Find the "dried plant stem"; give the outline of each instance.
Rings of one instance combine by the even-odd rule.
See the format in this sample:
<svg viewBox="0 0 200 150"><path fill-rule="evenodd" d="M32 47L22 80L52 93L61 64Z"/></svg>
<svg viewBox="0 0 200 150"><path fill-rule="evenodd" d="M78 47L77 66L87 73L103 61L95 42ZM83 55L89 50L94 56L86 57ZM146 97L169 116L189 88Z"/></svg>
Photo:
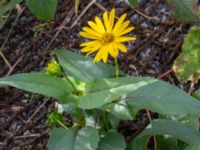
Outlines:
<svg viewBox="0 0 200 150"><path fill-rule="evenodd" d="M191 81L190 87L188 91L188 94L192 94L195 83L194 81Z"/></svg>
<svg viewBox="0 0 200 150"><path fill-rule="evenodd" d="M146 109L146 111L148 118L151 124L152 120L149 110ZM154 145L154 149L157 150L157 143L156 138L157 137L153 136Z"/></svg>
<svg viewBox="0 0 200 150"><path fill-rule="evenodd" d="M6 64L6 66L7 64L10 70L12 67L6 58L1 50L0 51L0 55Z"/></svg>
<svg viewBox="0 0 200 150"><path fill-rule="evenodd" d="M172 69L168 70L162 74L157 77L159 79L160 79L164 77L174 71L173 67Z"/></svg>
<svg viewBox="0 0 200 150"><path fill-rule="evenodd" d="M73 28L81 18L87 11L96 1L97 0L91 0L91 1L84 9L81 13L76 19L70 27L62 27L67 30L68 30Z"/></svg>

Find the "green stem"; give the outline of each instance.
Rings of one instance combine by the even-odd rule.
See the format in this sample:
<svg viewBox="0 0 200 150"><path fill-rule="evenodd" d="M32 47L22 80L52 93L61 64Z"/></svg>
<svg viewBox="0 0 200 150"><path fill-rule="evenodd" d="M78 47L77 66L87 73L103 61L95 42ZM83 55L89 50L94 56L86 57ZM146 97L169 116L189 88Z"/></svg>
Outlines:
<svg viewBox="0 0 200 150"><path fill-rule="evenodd" d="M75 92L78 93L78 91L72 81L66 76L65 77L72 87Z"/></svg>
<svg viewBox="0 0 200 150"><path fill-rule="evenodd" d="M114 60L115 62L115 69L116 79L119 75L119 67L117 58L116 56Z"/></svg>
<svg viewBox="0 0 200 150"><path fill-rule="evenodd" d="M64 129L68 129L68 127L67 127L59 120L56 121L60 124L60 127L61 125Z"/></svg>

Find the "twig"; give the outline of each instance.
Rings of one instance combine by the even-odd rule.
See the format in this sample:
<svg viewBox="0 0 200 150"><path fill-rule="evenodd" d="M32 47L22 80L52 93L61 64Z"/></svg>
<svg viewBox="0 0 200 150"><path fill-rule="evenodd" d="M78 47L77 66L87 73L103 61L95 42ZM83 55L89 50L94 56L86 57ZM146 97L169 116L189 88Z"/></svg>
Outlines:
<svg viewBox="0 0 200 150"><path fill-rule="evenodd" d="M152 20L160 22L158 18L154 17L151 17L146 15L135 8L127 1L129 0L125 0L132 9L139 14L144 17L150 20Z"/></svg>
<svg viewBox="0 0 200 150"><path fill-rule="evenodd" d="M95 5L100 8L100 9L104 11L108 11L106 8L99 3L95 2ZM119 17L115 16L116 19L119 19Z"/></svg>
<svg viewBox="0 0 200 150"><path fill-rule="evenodd" d="M138 76L139 76L139 74L137 68L132 64L129 65L130 68L135 70L135 75Z"/></svg>
<svg viewBox="0 0 200 150"><path fill-rule="evenodd" d="M14 68L18 65L21 60L22 60L23 56L21 56L15 63L12 67L11 65L11 67L6 75L7 76L8 76L13 72Z"/></svg>
<svg viewBox="0 0 200 150"><path fill-rule="evenodd" d="M72 8L68 14L70 14L66 16L64 20L58 28L57 28L58 30L50 42L46 48L46 49L50 49L49 48L54 41L60 33L62 30L63 29L68 30L73 28L77 23L80 19L86 12L96 1L97 0L92 0L84 9L74 22L72 24L70 27L65 27L65 25L69 22L71 17L68 17L73 14L74 10L74 7Z"/></svg>
<svg viewBox="0 0 200 150"><path fill-rule="evenodd" d="M27 123L29 123L32 119L40 110L48 101L49 100L45 100L40 106L37 110L36 108L36 110L32 115L26 122Z"/></svg>
<svg viewBox="0 0 200 150"><path fill-rule="evenodd" d="M13 29L16 24L24 9L23 8L21 12L17 14L17 16L12 24L12 25L6 38L4 41L4 42L1 47L0 50L2 50L7 42L11 34Z"/></svg>
<svg viewBox="0 0 200 150"><path fill-rule="evenodd" d="M15 7L17 10L18 14L20 14L24 11L23 10L19 4L18 3Z"/></svg>
<svg viewBox="0 0 200 150"><path fill-rule="evenodd" d="M87 11L96 1L97 0L91 0L91 1L84 9L81 13L73 23L70 27L62 27L67 30L68 30L73 28L81 18Z"/></svg>
<svg viewBox="0 0 200 150"><path fill-rule="evenodd" d="M17 136L13 138L15 139L19 139L26 138L39 137L42 135L40 134L36 134L38 133L34 134L27 135Z"/></svg>
<svg viewBox="0 0 200 150"><path fill-rule="evenodd" d="M1 50L0 51L0 55L3 59L6 64L6 66L7 64L10 69L12 68L10 64Z"/></svg>
<svg viewBox="0 0 200 150"><path fill-rule="evenodd" d="M9 66L9 67L11 71L12 67L9 62L4 55L2 51L10 36L13 29L16 24L24 9L21 9L20 13L19 10L17 16L12 24L11 29L10 29L8 34L6 38L1 46L0 51L0 55L3 59L5 63ZM18 7L20 7L19 5Z"/></svg>
<svg viewBox="0 0 200 150"><path fill-rule="evenodd" d="M95 5L101 9L101 10L106 11L108 10L100 4L96 2Z"/></svg>
<svg viewBox="0 0 200 150"><path fill-rule="evenodd" d="M149 110L146 109L146 111L148 118L150 122L151 124L152 122L152 120ZM153 136L154 146L155 150L157 150L157 143L155 135Z"/></svg>
<svg viewBox="0 0 200 150"><path fill-rule="evenodd" d="M157 77L159 79L160 79L164 77L174 71L173 67L172 69L168 70L162 74Z"/></svg>
<svg viewBox="0 0 200 150"><path fill-rule="evenodd" d="M188 91L188 94L192 94L195 83L194 81L191 81L190 87Z"/></svg>
<svg viewBox="0 0 200 150"><path fill-rule="evenodd" d="M52 44L54 41L58 36L62 30L65 25L69 22L71 17L68 17L72 15L74 11L74 6L68 13L67 11L68 16L67 14L66 16L59 27L57 28L58 30L57 31L48 45L45 49L48 50L46 49L50 49L49 48Z"/></svg>

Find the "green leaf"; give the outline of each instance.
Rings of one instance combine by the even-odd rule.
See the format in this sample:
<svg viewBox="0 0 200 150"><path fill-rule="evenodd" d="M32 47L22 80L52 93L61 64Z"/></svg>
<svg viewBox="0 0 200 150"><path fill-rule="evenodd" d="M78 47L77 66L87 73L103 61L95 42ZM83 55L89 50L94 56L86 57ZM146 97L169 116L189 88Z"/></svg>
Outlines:
<svg viewBox="0 0 200 150"><path fill-rule="evenodd" d="M60 128L53 128L53 129L50 134L50 138L47 146L49 150L96 150L99 140L98 130L95 128L87 126L87 127L80 129L77 133L77 129L75 128L66 129Z"/></svg>
<svg viewBox="0 0 200 150"><path fill-rule="evenodd" d="M53 76L47 74L41 73L21 73L23 74L19 74L6 77L2 78L0 78L0 85L16 87L16 88L36 93L41 94L52 97L56 98L59 100L66 99L68 95L72 90L71 86L67 80Z"/></svg>
<svg viewBox="0 0 200 150"><path fill-rule="evenodd" d="M76 134L74 129L66 129L68 130L61 128L53 128L51 132L50 133L50 138L47 145L48 149L49 150L74 150L74 146L75 136Z"/></svg>
<svg viewBox="0 0 200 150"><path fill-rule="evenodd" d="M79 97L78 107L85 109L97 108L101 106L119 99L123 99L126 100L129 106L134 109L136 108L141 109L146 108L151 110L162 114L177 115L187 115L189 114L193 116L200 117L200 102L195 99L185 92L174 86L166 82L147 77L118 77L120 78L102 79L96 80L92 82L87 84L86 87L88 93L86 95ZM187 109L184 107L187 106Z"/></svg>
<svg viewBox="0 0 200 150"><path fill-rule="evenodd" d="M126 103L122 102L118 102L120 103L112 103L105 105L105 109L108 109L110 113L117 117L118 118L122 120L133 120L135 118L136 114L136 113L131 111L128 107Z"/></svg>
<svg viewBox="0 0 200 150"><path fill-rule="evenodd" d="M90 83L86 87L89 92L89 93L79 98L78 107L85 109L90 109L97 108L107 103L109 103L113 101L130 92L132 92L140 88L149 84L148 82L155 82L157 81L151 78L131 77L122 77L120 78L100 79Z"/></svg>
<svg viewBox="0 0 200 150"><path fill-rule="evenodd" d="M125 150L126 146L125 140L124 140L123 136L115 131L110 131L105 135L107 136L103 137L99 143L97 150Z"/></svg>
<svg viewBox="0 0 200 150"><path fill-rule="evenodd" d="M138 139L144 136L151 135L170 135L187 143L192 143L200 141L200 133L194 129L189 127L186 125L182 123L176 121L170 120L159 119L154 121L140 134L138 136L136 139Z"/></svg>
<svg viewBox="0 0 200 150"><path fill-rule="evenodd" d="M99 140L98 130L95 128L87 126L87 127L80 129L78 133L75 141L75 145L74 150L96 150Z"/></svg>
<svg viewBox="0 0 200 150"><path fill-rule="evenodd" d="M140 0L127 0L129 3L135 7L138 7L139 6Z"/></svg>
<svg viewBox="0 0 200 150"><path fill-rule="evenodd" d="M194 22L198 21L197 14L197 13L193 12L197 9L194 8L194 6L197 2L197 0L168 0L168 1L171 6L173 11L172 10L172 15L173 15L175 19L181 22Z"/></svg>
<svg viewBox="0 0 200 150"><path fill-rule="evenodd" d="M156 136L157 149L160 150L180 150L177 143L177 139L173 138L174 137L164 136Z"/></svg>
<svg viewBox="0 0 200 150"><path fill-rule="evenodd" d="M55 15L57 4L57 0L26 0L26 4L30 10L37 18L42 20L47 21L53 20Z"/></svg>
<svg viewBox="0 0 200 150"><path fill-rule="evenodd" d="M199 89L195 91L193 96L199 100L200 100L200 89Z"/></svg>
<svg viewBox="0 0 200 150"><path fill-rule="evenodd" d="M185 83L188 81L192 81L197 82L200 78L200 52L199 54L200 48L200 27L195 26L197 27L192 27L189 32L186 36L183 43L182 50L181 54L177 57L174 63L173 67L175 71L177 77L181 82Z"/></svg>
<svg viewBox="0 0 200 150"><path fill-rule="evenodd" d="M115 69L113 66L106 64L100 63L102 62L96 63L94 64L92 59L90 58L86 58L86 57L75 53L67 50L55 50L56 53L58 57L60 63L64 70L66 74L66 75L70 75L75 77L80 80L86 82L92 81L95 79L102 78L113 77L115 74Z"/></svg>
<svg viewBox="0 0 200 150"><path fill-rule="evenodd" d="M144 136L136 140L134 139L128 146L127 150L146 150L147 149L147 145L150 138L150 136Z"/></svg>
<svg viewBox="0 0 200 150"><path fill-rule="evenodd" d="M200 150L200 143L198 142L199 143L195 143L191 144L184 149L185 150Z"/></svg>
<svg viewBox="0 0 200 150"><path fill-rule="evenodd" d="M169 84L169 83L159 80L155 80L154 82L150 82L138 89L131 92L126 95L125 99L127 99L127 102L129 106L134 108L141 109L145 108L150 110L156 112L166 115L166 114L171 115L189 115L193 116L198 117L200 116L200 102L196 100L196 99L180 89L175 86ZM148 77L144 80L149 79ZM187 110L186 108L187 105Z"/></svg>

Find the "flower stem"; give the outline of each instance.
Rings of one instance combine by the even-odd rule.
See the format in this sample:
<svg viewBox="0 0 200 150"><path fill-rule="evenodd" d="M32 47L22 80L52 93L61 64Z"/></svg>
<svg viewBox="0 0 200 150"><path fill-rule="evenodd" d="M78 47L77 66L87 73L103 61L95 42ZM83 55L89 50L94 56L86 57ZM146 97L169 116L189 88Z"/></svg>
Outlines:
<svg viewBox="0 0 200 150"><path fill-rule="evenodd" d="M77 93L78 91L75 86L73 82L66 76L65 77L72 87L75 92Z"/></svg>
<svg viewBox="0 0 200 150"><path fill-rule="evenodd" d="M119 67L117 58L116 56L114 60L115 62L115 69L116 79L119 75Z"/></svg>

